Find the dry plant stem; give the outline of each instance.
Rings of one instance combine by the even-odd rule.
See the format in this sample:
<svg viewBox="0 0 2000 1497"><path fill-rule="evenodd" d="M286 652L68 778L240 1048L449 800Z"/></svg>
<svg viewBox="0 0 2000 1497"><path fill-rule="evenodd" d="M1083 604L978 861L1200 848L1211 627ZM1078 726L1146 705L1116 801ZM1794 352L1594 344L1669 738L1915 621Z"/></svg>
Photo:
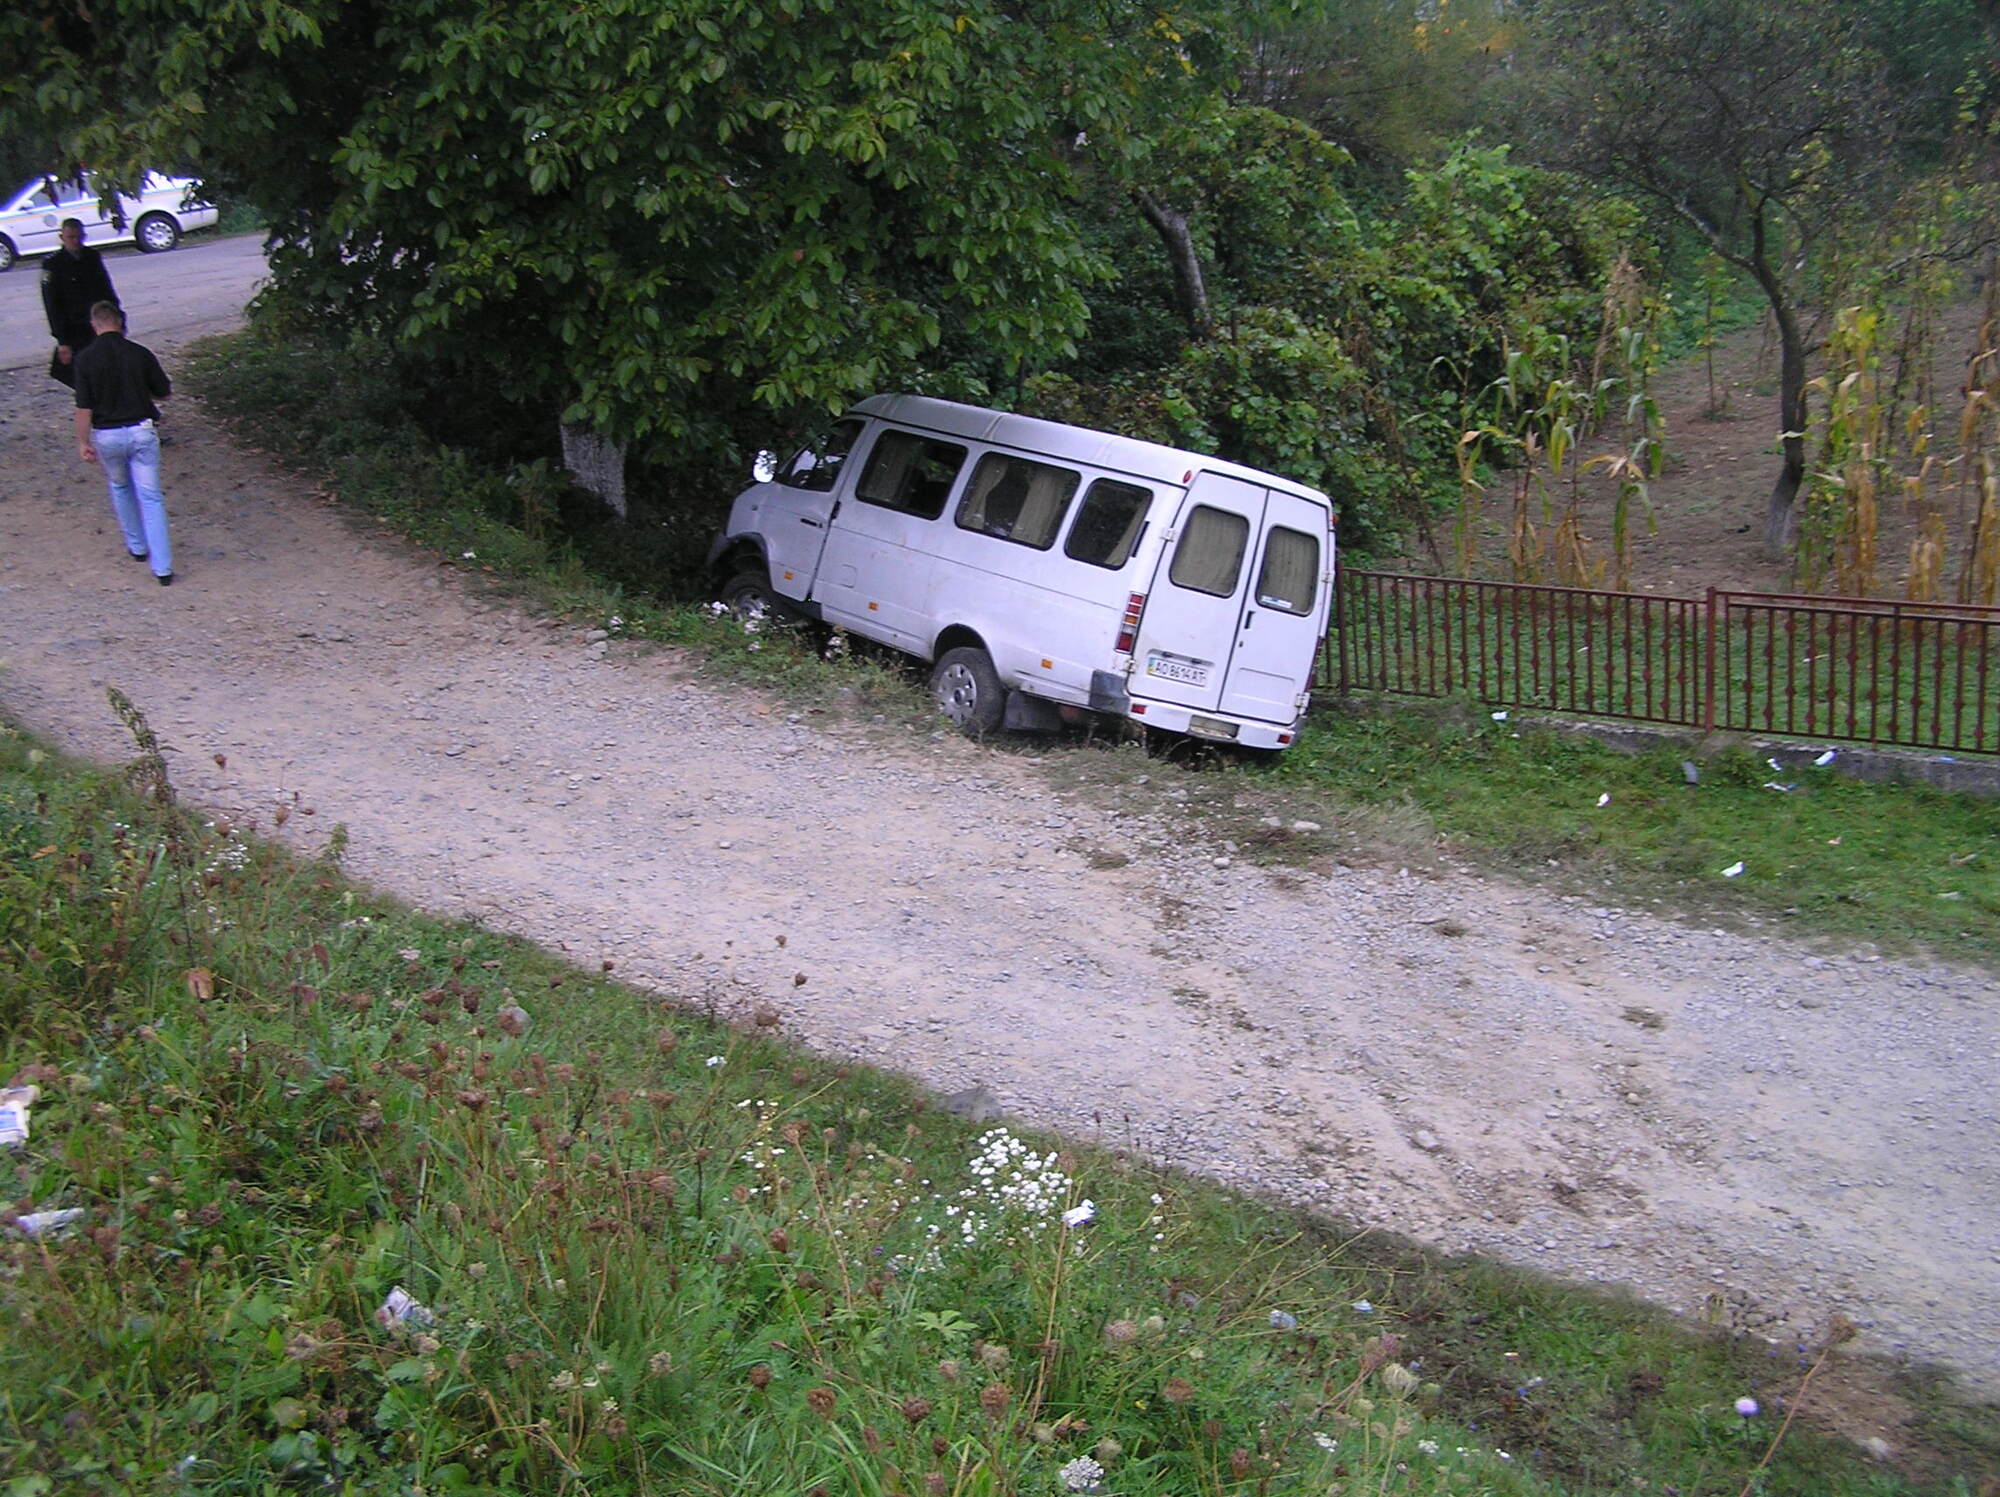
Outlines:
<svg viewBox="0 0 2000 1497"><path fill-rule="evenodd" d="M1055 1270L1049 1288L1049 1301L1041 1347L1038 1351L1037 1376L1023 1415L1031 1422L1039 1411L1045 1393L1051 1365L1050 1349L1054 1344L1055 1326L1070 1237L1069 1227L1064 1225L1057 1243Z"/></svg>
<svg viewBox="0 0 2000 1497"><path fill-rule="evenodd" d="M1844 1338L1837 1330L1820 1352L1814 1363L1802 1379L1798 1389L1790 1399L1785 1417L1763 1455L1747 1476L1738 1497L1750 1497L1758 1476L1769 1466L1804 1401L1807 1390L1813 1378Z"/></svg>

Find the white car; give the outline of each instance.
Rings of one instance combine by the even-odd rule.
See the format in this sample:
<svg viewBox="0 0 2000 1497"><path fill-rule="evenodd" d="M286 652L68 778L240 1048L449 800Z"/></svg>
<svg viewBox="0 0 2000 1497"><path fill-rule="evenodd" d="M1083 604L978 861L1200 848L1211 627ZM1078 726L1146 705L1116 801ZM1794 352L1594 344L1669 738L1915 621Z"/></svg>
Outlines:
<svg viewBox="0 0 2000 1497"><path fill-rule="evenodd" d="M134 241L144 253L174 249L186 230L216 224L219 210L193 196L196 179L147 174L139 197L118 197L116 223L101 210L97 188L88 175L52 186L46 177L29 182L0 207L0 272L9 268L21 257L47 254L59 249L59 226L67 217L81 220L87 243L95 246Z"/></svg>

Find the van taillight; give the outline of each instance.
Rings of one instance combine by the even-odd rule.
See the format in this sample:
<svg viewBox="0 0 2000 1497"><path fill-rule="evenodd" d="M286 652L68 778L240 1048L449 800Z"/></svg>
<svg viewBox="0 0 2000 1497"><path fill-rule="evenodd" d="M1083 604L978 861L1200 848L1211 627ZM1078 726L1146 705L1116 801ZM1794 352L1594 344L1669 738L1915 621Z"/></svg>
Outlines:
<svg viewBox="0 0 2000 1497"><path fill-rule="evenodd" d="M1131 653L1135 646L1137 633L1145 603L1145 594L1136 592L1129 595L1114 648L1120 653Z"/></svg>

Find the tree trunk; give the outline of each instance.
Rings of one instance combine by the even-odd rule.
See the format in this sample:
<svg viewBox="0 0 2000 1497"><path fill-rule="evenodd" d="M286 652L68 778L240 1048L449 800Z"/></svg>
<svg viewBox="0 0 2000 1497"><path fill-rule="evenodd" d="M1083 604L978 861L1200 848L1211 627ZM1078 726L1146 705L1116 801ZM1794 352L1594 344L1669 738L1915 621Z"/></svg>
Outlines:
<svg viewBox="0 0 2000 1497"><path fill-rule="evenodd" d="M1779 380L1781 467L1768 499L1765 527L1765 546L1770 559L1781 560L1790 555L1796 531L1795 502L1805 474L1805 434L1808 421L1806 349L1802 330L1778 271L1769 261L1761 212L1753 223L1753 253L1749 267L1767 297L1778 329L1780 346L1780 376Z"/></svg>
<svg viewBox="0 0 2000 1497"><path fill-rule="evenodd" d="M1161 238L1173 270L1177 304L1193 335L1198 339L1207 339L1212 329L1201 263L1184 215L1143 191L1134 191L1134 197L1142 213Z"/></svg>

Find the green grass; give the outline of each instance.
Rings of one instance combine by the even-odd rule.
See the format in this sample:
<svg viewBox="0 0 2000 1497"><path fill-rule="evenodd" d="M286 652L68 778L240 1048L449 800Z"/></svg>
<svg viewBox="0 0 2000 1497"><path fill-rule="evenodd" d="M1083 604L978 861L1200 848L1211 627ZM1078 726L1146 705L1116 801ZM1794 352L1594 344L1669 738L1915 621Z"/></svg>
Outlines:
<svg viewBox="0 0 2000 1497"><path fill-rule="evenodd" d="M427 918L350 887L338 869L342 835L311 863L176 809L156 752L129 774L71 765L10 730L0 743L0 1075L41 1086L29 1141L11 1160L13 1210L80 1209L82 1221L56 1235L0 1234L0 1491L38 1493L868 1493L1050 1494L1086 1459L1117 1494L1738 1492L1781 1494L1963 1493L1999 1464L1993 1418L1913 1387L1911 1463L1886 1469L1814 1429L1811 1402L1763 1468L1783 1404L1816 1350L1691 1333L1636 1305L1477 1263L1449 1262L1296 1218L1118 1155L960 1123L888 1075L819 1060L787 1044L775 1008L722 1016L636 991L489 930ZM399 1287L426 1312L396 1324L381 1309ZM1035 1195L1001 1189L1009 1167L1040 1183ZM1089 1199L1094 1220L1069 1227L1059 1213ZM972 1168L997 1148L1010 1156L996 1177Z"/></svg>

